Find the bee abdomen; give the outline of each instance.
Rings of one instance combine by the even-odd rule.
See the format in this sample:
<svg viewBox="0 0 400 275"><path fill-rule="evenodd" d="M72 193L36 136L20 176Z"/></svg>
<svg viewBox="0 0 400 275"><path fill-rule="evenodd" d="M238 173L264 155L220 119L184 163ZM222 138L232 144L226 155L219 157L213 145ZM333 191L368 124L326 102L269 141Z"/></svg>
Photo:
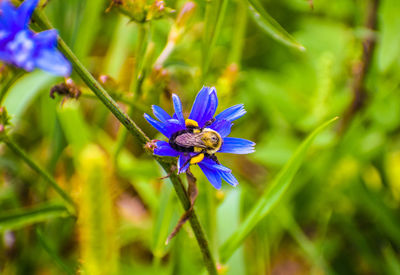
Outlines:
<svg viewBox="0 0 400 275"><path fill-rule="evenodd" d="M191 145L187 139L189 136L187 135L191 135L190 130L182 130L173 134L169 140L169 143L172 148L180 152L194 152L194 147L192 144Z"/></svg>

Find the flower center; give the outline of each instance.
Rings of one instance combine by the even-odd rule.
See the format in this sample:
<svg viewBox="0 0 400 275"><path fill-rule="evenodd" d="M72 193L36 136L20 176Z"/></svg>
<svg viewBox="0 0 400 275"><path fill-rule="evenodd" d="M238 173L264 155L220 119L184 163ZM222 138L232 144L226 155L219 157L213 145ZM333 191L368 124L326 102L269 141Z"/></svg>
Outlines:
<svg viewBox="0 0 400 275"><path fill-rule="evenodd" d="M21 31L16 34L13 40L8 43L6 47L13 55L13 62L18 66L22 67L28 71L32 70L34 68L34 64L30 59L33 53L34 49L34 43L32 39L29 35L27 31Z"/></svg>

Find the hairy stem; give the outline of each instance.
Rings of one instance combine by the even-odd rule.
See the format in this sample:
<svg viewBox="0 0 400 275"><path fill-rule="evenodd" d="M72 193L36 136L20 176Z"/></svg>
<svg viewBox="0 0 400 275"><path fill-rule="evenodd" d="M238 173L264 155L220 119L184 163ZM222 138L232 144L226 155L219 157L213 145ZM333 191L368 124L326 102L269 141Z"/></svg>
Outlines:
<svg viewBox="0 0 400 275"><path fill-rule="evenodd" d="M7 145L7 147L24 160L26 164L30 167L47 181L54 189L67 203L70 209L70 210L75 211L76 209L75 204L71 197L66 193L64 191L48 173L31 159L21 148L7 137L4 137L2 141Z"/></svg>
<svg viewBox="0 0 400 275"><path fill-rule="evenodd" d="M144 145L150 140L128 115L124 113L118 105L83 65L74 54L62 39L59 36L58 43L58 47L71 62L75 71L78 73L81 78L92 91L125 127L133 135ZM194 210L189 220L204 259L205 265L209 273L213 275L217 274L215 263L202 227ZM190 209L190 202L188 196L180 179L174 172L171 176L171 181L181 203L185 210ZM51 24L42 12L36 10L33 17L36 23L43 29L48 29L52 28ZM171 164L164 161L160 158L154 157L168 174L172 169Z"/></svg>

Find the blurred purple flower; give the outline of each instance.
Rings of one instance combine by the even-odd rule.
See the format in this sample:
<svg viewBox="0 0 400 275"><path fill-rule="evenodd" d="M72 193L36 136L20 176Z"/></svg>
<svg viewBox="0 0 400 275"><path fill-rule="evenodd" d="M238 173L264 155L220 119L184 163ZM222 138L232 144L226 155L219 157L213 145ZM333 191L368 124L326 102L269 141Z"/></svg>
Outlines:
<svg viewBox="0 0 400 275"><path fill-rule="evenodd" d="M231 107L223 111L214 117L218 104L218 100L215 88L203 87L197 95L188 119L185 120L182 110L182 105L178 96L174 94L172 95L175 112L172 117L159 106L152 105L153 113L158 120L156 120L147 114L143 115L149 123L161 133L169 139L169 141L157 141L155 144L154 155L178 157L178 173L185 172L191 164L198 164L202 171L213 186L218 190L221 186L221 179L234 186L238 184L237 180L232 174L230 169L220 164L214 153L222 153L245 154L254 152L255 143L245 139L229 137L233 121L241 117L246 113L243 104L239 104ZM210 140L214 138L215 144Z"/></svg>
<svg viewBox="0 0 400 275"><path fill-rule="evenodd" d="M31 71L38 68L56 75L69 76L71 72L71 66L69 62L57 49L57 39L58 33L55 29L44 31L39 33L35 33L29 29L28 24L32 14L39 0L26 0L17 8L12 5L8 0L0 0L0 60L21 68L27 71Z"/></svg>

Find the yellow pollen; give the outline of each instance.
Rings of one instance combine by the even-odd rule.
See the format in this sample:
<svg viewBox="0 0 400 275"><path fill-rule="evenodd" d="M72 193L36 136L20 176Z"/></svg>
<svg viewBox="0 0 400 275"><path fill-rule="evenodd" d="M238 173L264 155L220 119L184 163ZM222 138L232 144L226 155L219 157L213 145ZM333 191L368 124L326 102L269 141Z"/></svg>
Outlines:
<svg viewBox="0 0 400 275"><path fill-rule="evenodd" d="M194 120L190 119L186 119L185 122L186 127L190 126L194 127L198 127L198 123Z"/></svg>
<svg viewBox="0 0 400 275"><path fill-rule="evenodd" d="M203 148L199 147L194 147L194 152L200 152L204 149Z"/></svg>
<svg viewBox="0 0 400 275"><path fill-rule="evenodd" d="M200 162L204 159L204 154L202 153L198 155L192 158L191 157L190 164L196 164Z"/></svg>

